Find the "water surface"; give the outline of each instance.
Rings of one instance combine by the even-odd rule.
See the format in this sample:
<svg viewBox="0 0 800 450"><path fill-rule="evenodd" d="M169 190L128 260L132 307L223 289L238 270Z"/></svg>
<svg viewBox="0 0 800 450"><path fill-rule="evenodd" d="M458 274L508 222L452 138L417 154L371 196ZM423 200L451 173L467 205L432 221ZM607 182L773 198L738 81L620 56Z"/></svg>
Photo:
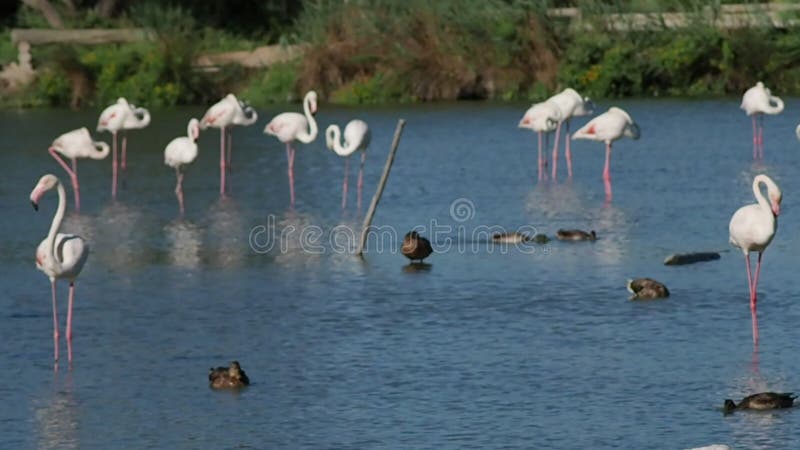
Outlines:
<svg viewBox="0 0 800 450"><path fill-rule="evenodd" d="M366 164L365 204L375 190L398 117L408 120L400 148L374 223L385 231L383 241L372 240L363 261L342 250L360 230L366 204L356 209L354 170L348 210L340 210L343 161L325 148L323 139L298 147L295 169L297 205L290 209L285 152L280 142L261 133L267 119L284 108L261 110L257 126L235 130L230 197L219 199L218 131L202 132L199 156L185 178L186 217L180 218L174 194L174 173L163 164L163 148L201 109L154 111L151 127L129 134L129 168L116 202L110 199L110 161L79 161L83 211L73 212L71 192L63 230L83 235L93 250L77 284L73 367L53 371L51 308L47 278L34 267L34 249L47 233L57 196L48 193L36 214L27 199L39 176L49 171L69 180L45 150L56 135L80 126L95 127L96 112L30 111L0 113L0 168L1 241L0 360L8 381L0 386L0 448L681 448L719 443L750 449L800 446L796 411L722 416L721 401L763 390L800 390L800 361L796 356L800 307L795 300L799 178L795 120L800 101L790 98L784 114L766 119L764 162L752 162L750 123L735 101L633 101L620 103L642 127L642 139L615 143L612 159L614 203L603 204L603 144L574 141L574 178L568 182L561 159L559 181L536 182L535 135L515 127L527 105L464 104L345 110L322 105L317 118L322 128L359 116L371 125L373 137ZM753 201L750 183L755 173L768 173L784 191L779 231L764 259L759 302L760 348L754 353L743 259L738 251L726 251L718 261L683 267L663 267L663 258L672 252L728 250L727 223L737 207ZM494 226L514 230L523 225L551 235L561 227L595 229L601 239L594 243L551 243L528 251L490 247L479 234ZM435 226L437 251L426 270L408 271L391 233L400 236L415 226L428 236ZM207 369L238 359L254 383L240 394L208 390ZM626 278L650 276L666 283L673 294L667 301L628 302ZM59 285L62 326L66 308L66 284ZM250 246L253 231L264 233Z"/></svg>

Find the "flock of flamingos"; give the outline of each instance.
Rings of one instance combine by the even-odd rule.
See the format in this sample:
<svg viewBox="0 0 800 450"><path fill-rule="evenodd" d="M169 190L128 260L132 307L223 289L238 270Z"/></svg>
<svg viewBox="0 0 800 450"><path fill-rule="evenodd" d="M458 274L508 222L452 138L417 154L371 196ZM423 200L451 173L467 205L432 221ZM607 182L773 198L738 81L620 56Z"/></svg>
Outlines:
<svg viewBox="0 0 800 450"><path fill-rule="evenodd" d="M74 191L75 210L81 209L77 164L79 158L103 159L112 154L112 198L116 195L118 169L126 169L126 130L145 128L150 122L150 112L121 98L101 113L96 130L112 132L112 145L93 140L86 127L65 133L53 141L49 152L68 174ZM59 331L56 301L56 279L66 279L69 283L66 337L68 348L68 360L72 362L72 311L74 300L74 283L89 255L89 247L81 237L58 232L66 210L66 194L64 186L56 176L48 174L41 177L29 197L36 209L46 191L56 189L59 197L58 207L47 236L39 245L36 252L36 266L50 278L52 294L55 362L59 357ZM200 120L193 118L188 121L186 136L174 138L164 149L165 165L175 169L177 180L175 191L181 213L184 209L182 184L184 166L193 162L198 154L197 140L201 129L212 127L220 129L220 195L226 194L226 174L231 161L231 127L253 125L258 117L255 110L231 93L209 108ZM777 184L766 175L760 174L754 178L752 186L757 203L741 207L732 217L729 226L730 242L745 254L751 310L755 317L758 281L763 253L773 238L780 210L781 192ZM571 176L572 168L569 133L570 120L574 117L592 114L593 103L569 88L543 102L534 104L522 117L518 126L538 133L538 176L540 180L547 179L547 164L543 149L551 133L556 134L552 153L552 178L556 177L560 134L564 129L567 170ZM317 94L310 90L303 99L303 113L287 112L275 116L264 128L264 133L274 136L286 145L291 204L294 204L294 142L310 143L317 138L318 129L314 116L317 110ZM637 140L640 134L639 128L628 113L618 107L611 107L608 111L595 117L572 134L571 139L586 139L605 143L606 156L603 174L607 201L611 201L610 166L612 143L625 136ZM346 207L349 156L361 150L361 164L358 179L358 200L360 204L366 151L370 141L370 131L364 120L349 121L343 133L337 125L329 125L325 134L327 147L345 159L345 176L343 184L342 207ZM753 121L753 154L755 158L763 157L763 115L781 113L784 104L760 82L745 92L741 106ZM758 252L758 258L754 277L751 271L749 252ZM121 161L117 158L117 134L122 134ZM762 183L767 189L767 199L761 192ZM757 343L757 329L754 325L754 339Z"/></svg>

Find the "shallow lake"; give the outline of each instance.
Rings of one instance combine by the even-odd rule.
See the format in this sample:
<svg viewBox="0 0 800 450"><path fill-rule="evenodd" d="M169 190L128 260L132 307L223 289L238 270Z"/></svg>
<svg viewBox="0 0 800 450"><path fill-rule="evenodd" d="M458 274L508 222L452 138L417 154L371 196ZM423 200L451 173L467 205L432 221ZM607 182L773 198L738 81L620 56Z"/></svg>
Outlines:
<svg viewBox="0 0 800 450"><path fill-rule="evenodd" d="M290 209L284 146L261 131L272 115L301 105L260 110L258 125L234 130L230 196L219 198L219 132L211 129L201 133L199 158L188 169L185 180L186 216L181 219L174 193L175 173L163 164L163 148L172 137L184 135L188 118L202 115L202 108L155 111L149 128L129 133L127 170L116 202L110 198L110 161L79 160L82 211L75 214L67 176L46 151L55 136L80 126L95 127L98 112L30 111L0 113L0 206L0 361L7 380L0 384L0 448L316 448L683 448L720 443L747 449L800 447L800 413L792 410L723 416L720 409L725 398L738 399L753 392L800 390L800 303L796 302L800 144L794 134L800 100L788 99L785 113L765 120L765 159L753 162L750 123L735 99L716 101L618 101L641 127L642 139L617 141L612 156L613 202L605 204L602 178L603 144L573 141L574 178L567 179L562 155L558 180L536 181L536 136L516 126L527 105L460 104L348 109L320 105L317 120L322 128L357 117L368 121L373 132L365 169L364 203L359 211L355 198L356 157L352 160L348 209L340 209L343 160L325 148L322 133L313 144L298 146L295 168L296 206ZM49 280L34 267L35 248L47 233L58 199L47 193L34 213L27 197L40 176L51 171L67 184L68 213L61 230L82 235L91 247L91 255L76 285L74 359L71 369L64 359L54 372ZM754 350L743 257L728 245L727 223L737 207L754 201L750 183L756 173L768 173L784 191L778 234L764 257L759 302L760 345ZM398 117L408 120L391 174L373 223L382 231L368 246L364 261L352 255L354 240L383 168ZM486 231L522 227L553 235L558 228L596 229L598 241L517 248L489 245ZM207 382L207 368L239 360L253 384L239 393L211 391ZM396 241L414 227L435 241L427 270L409 270ZM669 300L629 302L625 280L645 276L663 281L672 291ZM722 250L722 260L670 268L661 263L670 252ZM58 285L63 340L67 285ZM601 112L613 103L599 102Z"/></svg>

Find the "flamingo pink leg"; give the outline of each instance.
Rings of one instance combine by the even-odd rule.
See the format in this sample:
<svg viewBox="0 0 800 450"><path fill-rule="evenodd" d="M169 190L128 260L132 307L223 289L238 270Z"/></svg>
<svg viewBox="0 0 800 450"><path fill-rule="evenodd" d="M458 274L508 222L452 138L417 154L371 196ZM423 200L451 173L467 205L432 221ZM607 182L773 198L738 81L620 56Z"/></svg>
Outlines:
<svg viewBox="0 0 800 450"><path fill-rule="evenodd" d="M542 153L543 138L541 130L538 133L538 157L537 161L538 167L538 180L542 182L543 176L543 171L544 169Z"/></svg>
<svg viewBox="0 0 800 450"><path fill-rule="evenodd" d="M606 156L604 169L603 174L603 179L609 181L610 181L611 178L610 173L610 165L611 147L611 143L607 141L606 146Z"/></svg>
<svg viewBox="0 0 800 450"><path fill-rule="evenodd" d="M228 137L227 144L227 167L229 171L231 169L232 153L232 132L228 130L227 137Z"/></svg>
<svg viewBox="0 0 800 450"><path fill-rule="evenodd" d="M127 165L126 146L127 148L127 137L125 132L124 131L120 134L122 134L122 140L121 163L121 170L126 171Z"/></svg>
<svg viewBox="0 0 800 450"><path fill-rule="evenodd" d="M76 211L80 211L80 198L78 181L77 176L77 164L75 158L72 159L73 168L71 169L66 163L58 154L55 149L51 147L48 151L65 170L70 177L73 188L74 193L75 207Z"/></svg>
<svg viewBox="0 0 800 450"><path fill-rule="evenodd" d="M288 142L287 145L287 155L288 169L288 173L290 188L290 202L291 206L294 206L295 199L294 190L294 178L293 174L294 158L294 150Z"/></svg>
<svg viewBox="0 0 800 450"><path fill-rule="evenodd" d="M220 195L224 196L226 189L226 177L225 179L226 168L225 133L225 127L220 128L221 143L220 152Z"/></svg>
<svg viewBox="0 0 800 450"><path fill-rule="evenodd" d="M555 135L555 140L553 149L552 154L553 167L552 168L552 178L554 182L557 177L557 173L558 151L558 146L560 134L560 129L563 122L559 122L556 128Z"/></svg>
<svg viewBox="0 0 800 450"><path fill-rule="evenodd" d="M759 338L759 333L757 313L755 310L751 310L752 328L752 334L753 338L754 350L757 351L758 344ZM755 362L757 364L757 358Z"/></svg>
<svg viewBox="0 0 800 450"><path fill-rule="evenodd" d="M56 288L55 279L51 279L52 302L53 306L53 322L54 330L53 334L54 344L54 361L57 362L59 357L59 337L58 324L57 309L56 292Z"/></svg>
<svg viewBox="0 0 800 450"><path fill-rule="evenodd" d="M346 208L347 195L348 187L349 162L349 156L345 158L345 168L343 185L342 202L342 209Z"/></svg>
<svg viewBox="0 0 800 450"><path fill-rule="evenodd" d="M745 253L746 267L748 282L749 294L750 300L751 310L755 310L755 306L754 289L752 275L750 262L749 253Z"/></svg>
<svg viewBox="0 0 800 450"><path fill-rule="evenodd" d="M117 174L118 170L117 151L117 133L115 130L112 134L112 199L116 199L117 187Z"/></svg>
<svg viewBox="0 0 800 450"><path fill-rule="evenodd" d="M610 172L611 143L607 141L606 146L606 156L604 169L603 176L606 198L606 203L610 203L612 199L611 181Z"/></svg>
<svg viewBox="0 0 800 450"><path fill-rule="evenodd" d="M176 170L176 175L177 181L175 191L177 198L179 202L179 206L181 217L184 213L184 201L182 187L183 175L178 167Z"/></svg>
<svg viewBox="0 0 800 450"><path fill-rule="evenodd" d="M753 141L753 158L756 159L758 158L758 131L757 120L755 115L751 116L752 121Z"/></svg>
<svg viewBox="0 0 800 450"><path fill-rule="evenodd" d="M66 329L66 339L68 347L68 360L71 364L72 358L72 324L74 296L74 282L70 282L68 304L67 320Z"/></svg>
<svg viewBox="0 0 800 450"><path fill-rule="evenodd" d="M751 309L755 312L757 301L757 288L760 271L763 253L759 251L756 270L755 277L752 284L751 305Z"/></svg>
<svg viewBox="0 0 800 450"><path fill-rule="evenodd" d="M361 207L363 180L363 170L366 156L366 152L362 151L357 186L357 208L360 209Z"/></svg>
<svg viewBox="0 0 800 450"><path fill-rule="evenodd" d="M759 158L763 158L764 154L763 133L763 124L764 116L763 114L759 114L759 129L758 144Z"/></svg>
<svg viewBox="0 0 800 450"><path fill-rule="evenodd" d="M566 122L565 135L565 155L567 164L568 172L568 177L571 178L573 174L572 170L571 151L570 143L569 128L570 123L568 119Z"/></svg>

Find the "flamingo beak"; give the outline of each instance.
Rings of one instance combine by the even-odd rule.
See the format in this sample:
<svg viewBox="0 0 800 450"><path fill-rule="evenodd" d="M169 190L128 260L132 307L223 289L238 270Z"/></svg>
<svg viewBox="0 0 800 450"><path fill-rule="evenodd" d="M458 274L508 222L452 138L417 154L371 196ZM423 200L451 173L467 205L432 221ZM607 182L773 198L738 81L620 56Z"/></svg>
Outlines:
<svg viewBox="0 0 800 450"><path fill-rule="evenodd" d="M772 203L772 212L775 217L778 217L780 213L780 204L776 202L774 203Z"/></svg>
<svg viewBox="0 0 800 450"><path fill-rule="evenodd" d="M38 205L35 201L31 201L32 207L33 205L34 210L38 211Z"/></svg>

